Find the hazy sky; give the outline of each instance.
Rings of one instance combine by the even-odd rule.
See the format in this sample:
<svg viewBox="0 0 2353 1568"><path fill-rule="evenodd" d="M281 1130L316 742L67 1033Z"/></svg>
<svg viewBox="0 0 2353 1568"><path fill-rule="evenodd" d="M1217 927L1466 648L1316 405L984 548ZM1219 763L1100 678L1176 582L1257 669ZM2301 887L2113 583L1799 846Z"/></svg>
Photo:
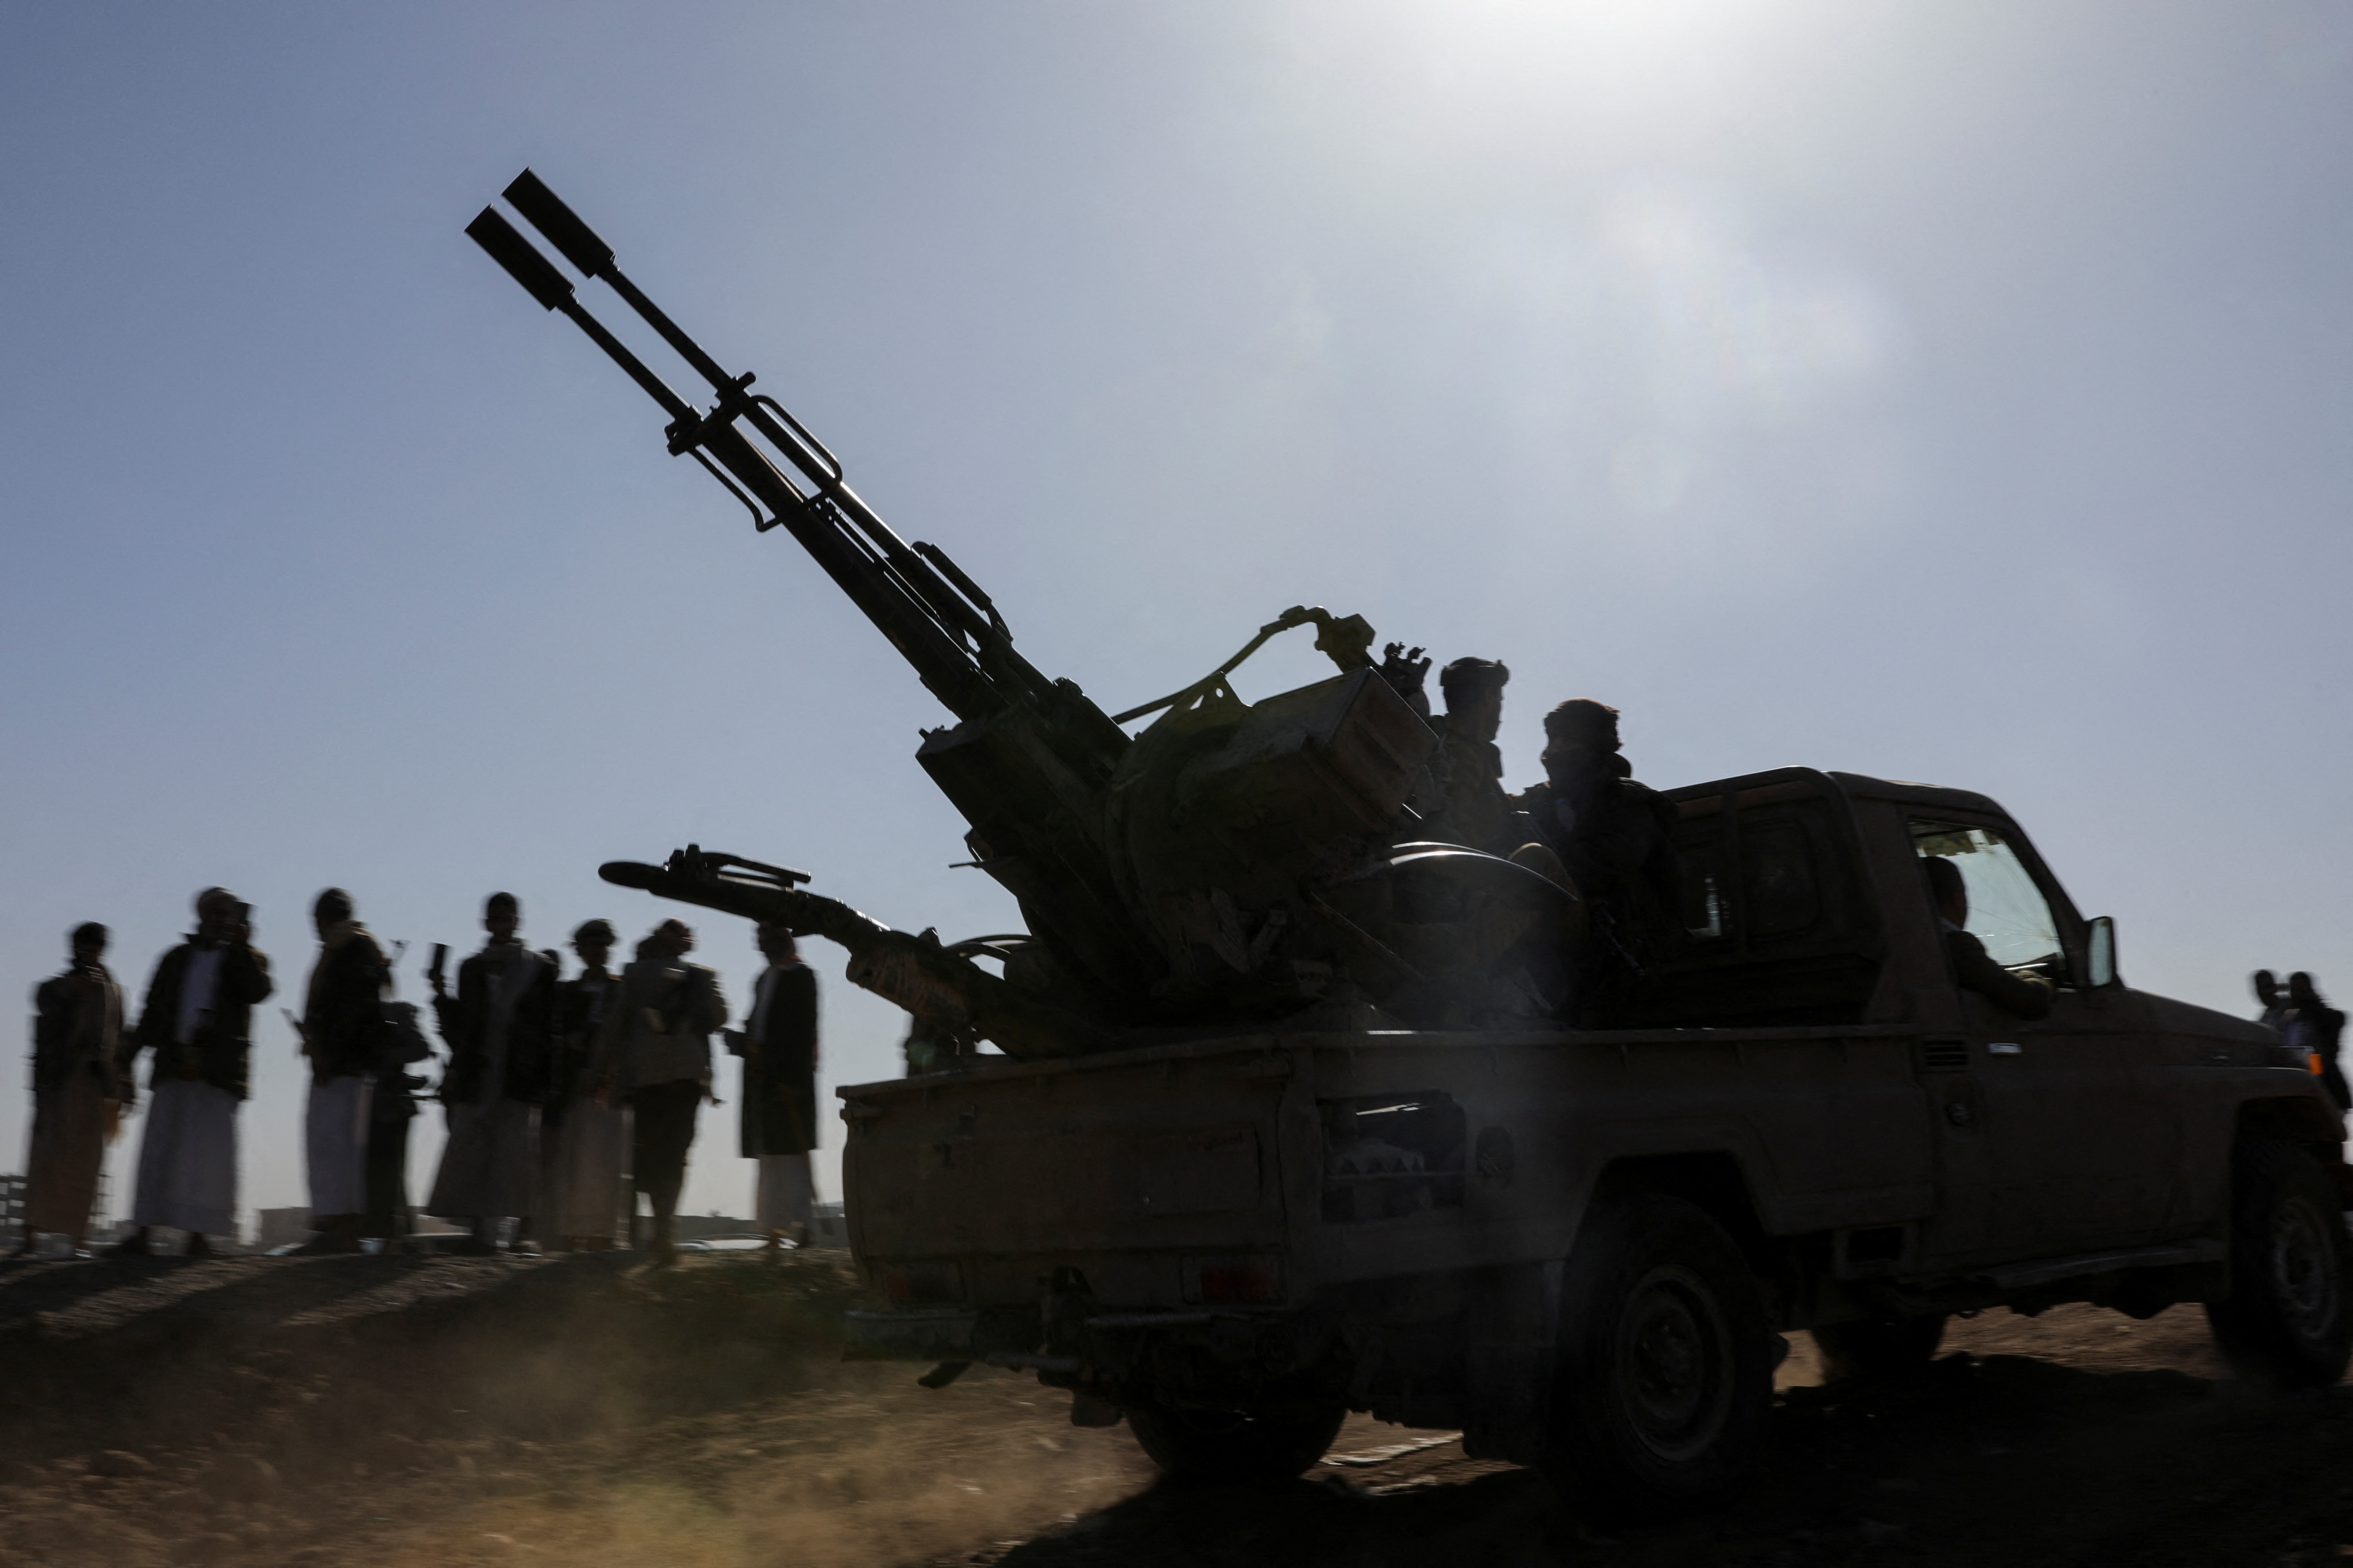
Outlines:
<svg viewBox="0 0 2353 1568"><path fill-rule="evenodd" d="M520 167L535 166L688 329L801 415L904 535L942 543L997 598L1029 658L1119 710L1196 678L1293 602L1364 613L1383 634L1513 666L1504 742L1515 784L1533 781L1542 709L1569 694L1617 703L1640 776L1662 787L1797 763L1978 788L2016 812L2086 911L2116 914L2131 982L2237 1011L2253 966L2310 967L2353 992L2353 943L2339 919L2353 752L2340 674L2353 464L2353 8L2331 3L1335 0L1329 4L61 5L0 0L0 986L20 996L58 964L70 925L106 921L134 990L211 882L248 896L290 1000L311 965L310 898L339 883L417 970L429 942L471 947L482 895L514 889L538 946L599 913L634 938L671 908L596 880L595 865L695 842L814 871L818 888L905 929L1008 930L1011 903L962 860L961 823L910 759L943 711L799 551L661 448L657 411L568 324L542 313L459 231ZM244 1126L247 1207L306 1202L297 1145L304 1070L271 1004ZM840 952L820 943L828 1085L894 1074L902 1016L839 980ZM731 1068L698 1148L687 1205L744 1212ZM1244 668L1245 696L1317 677L1298 634ZM754 963L743 921L696 922L739 1004ZM22 1097L0 1093L0 1150L21 1148Z"/></svg>

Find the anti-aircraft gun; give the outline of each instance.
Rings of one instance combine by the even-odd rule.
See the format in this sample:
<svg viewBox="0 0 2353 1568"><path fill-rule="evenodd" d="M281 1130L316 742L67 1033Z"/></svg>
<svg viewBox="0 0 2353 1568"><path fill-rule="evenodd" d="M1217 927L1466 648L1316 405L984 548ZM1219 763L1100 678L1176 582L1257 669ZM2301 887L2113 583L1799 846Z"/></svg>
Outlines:
<svg viewBox="0 0 2353 1568"><path fill-rule="evenodd" d="M688 847L661 864L607 863L605 879L833 939L852 952L849 976L960 1044L989 1039L1015 1057L1071 1055L1132 1040L1154 1027L1250 1026L1293 1017L1329 1027L1380 1023L1471 1024L1539 1012L1558 1001L1557 952L1577 921L1574 897L1532 869L1454 846L1420 842L1414 803L1430 799L1438 738L1396 676L1373 661L1371 626L1314 607L1288 609L1210 676L1157 702L1108 716L1069 679L1049 679L1020 655L995 602L937 545L902 541L847 484L841 463L789 410L712 358L619 270L612 249L527 169L503 191L504 200L582 275L607 283L712 390L707 410L681 395L580 303L573 282L493 205L466 229L543 308L567 315L665 411L668 451L693 457L751 512L757 531L784 528L885 636L958 721L923 734L916 759L967 820L973 860L1016 896L1029 932L954 944L896 931L806 889L807 874ZM1237 698L1226 678L1267 638L1312 624L1338 676L1251 705ZM1158 713L1133 741L1121 725ZM1001 960L1001 978L974 961Z"/></svg>

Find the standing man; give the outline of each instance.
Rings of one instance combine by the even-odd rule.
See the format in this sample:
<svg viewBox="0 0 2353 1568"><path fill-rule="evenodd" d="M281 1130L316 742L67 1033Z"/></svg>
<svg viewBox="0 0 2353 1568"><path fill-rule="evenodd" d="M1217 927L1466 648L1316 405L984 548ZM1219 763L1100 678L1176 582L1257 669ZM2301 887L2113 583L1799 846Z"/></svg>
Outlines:
<svg viewBox="0 0 2353 1568"><path fill-rule="evenodd" d="M108 942L107 927L91 921L76 928L69 937L70 963L63 973L41 984L35 991L32 1124L26 1166L24 1232L16 1258L32 1255L37 1233L65 1234L79 1252L87 1237L106 1146L113 1135L129 1086L119 1065L122 1013L121 989L101 962Z"/></svg>
<svg viewBox="0 0 2353 1568"><path fill-rule="evenodd" d="M559 983L556 1047L542 1124L543 1194L540 1224L558 1250L602 1250L613 1247L628 1151L630 1113L626 1106L612 1104L592 1093L588 1062L620 983L607 968L617 937L608 921L589 920L576 929L571 942L584 967L575 978Z"/></svg>
<svg viewBox="0 0 2353 1568"><path fill-rule="evenodd" d="M808 1245L814 1199L809 1152L816 1147L816 1072L818 1056L817 985L813 971L798 960L792 932L781 925L765 921L757 927L756 942L768 964L756 980L751 1011L744 1031L727 1031L729 1048L744 1059L741 1096L741 1153L756 1161L755 1225L767 1235L767 1249L776 1252L788 1236L797 1247Z"/></svg>
<svg viewBox="0 0 2353 1568"><path fill-rule="evenodd" d="M512 894L499 891L486 900L482 922L489 938L481 951L460 963L457 995L435 999L438 1024L451 1056L440 1087L448 1133L426 1212L437 1216L469 1221L473 1230L472 1252L494 1252L501 1221L509 1215L520 1219L514 1250L535 1253L536 1244L528 1239L538 1175L537 1113L545 1089L551 1034L554 1026L554 966L519 942L520 904Z"/></svg>
<svg viewBox="0 0 2353 1568"><path fill-rule="evenodd" d="M385 1004L383 1042L369 1098L369 1116L364 1167L365 1205L358 1230L361 1237L376 1237L394 1243L412 1230L406 1178L408 1133L417 1112L417 1092L429 1086L429 1079L407 1070L413 1064L431 1058L432 1048L417 1020L418 1010L415 1004L393 1001Z"/></svg>
<svg viewBox="0 0 2353 1568"><path fill-rule="evenodd" d="M2256 1021L2284 1034L2291 1008L2285 991L2278 983L2273 972L2267 969L2259 969L2253 974L2253 992L2263 1007Z"/></svg>
<svg viewBox="0 0 2353 1568"><path fill-rule="evenodd" d="M2328 1006L2318 994L2313 978L2306 971L2291 973L2286 989L2285 1037L2292 1048L2307 1060L2340 1114L2353 1108L2353 1100L2339 1061L2339 1048L2346 1020L2345 1013Z"/></svg>
<svg viewBox="0 0 2353 1568"><path fill-rule="evenodd" d="M137 1170L132 1235L111 1249L117 1254L145 1255L152 1250L152 1227L159 1225L189 1232L188 1256L211 1256L207 1235L234 1236L237 1205L238 1106L248 1095L251 1010L273 992L266 957L250 946L250 908L224 888L210 888L196 897L197 931L157 963L124 1065L133 1066L140 1050L153 1048L149 1106Z"/></svg>
<svg viewBox="0 0 2353 1568"><path fill-rule="evenodd" d="M1636 998L1646 970L1674 952L1683 940L1678 866L1672 837L1677 809L1663 795L1632 779L1630 764L1622 753L1617 710L1588 698L1557 704L1545 718L1547 744L1541 757L1547 779L1516 798L1538 839L1556 856L1575 890L1587 903L1590 926L1576 983L1575 1017L1585 1026L1605 1026Z"/></svg>
<svg viewBox="0 0 2353 1568"><path fill-rule="evenodd" d="M311 1071L305 1125L313 1237L298 1249L304 1253L356 1253L367 1202L367 1152L370 1134L373 1078L385 1053L386 1030L382 1005L391 973L383 950L355 917L353 900L343 889L330 888L317 896L312 915L322 946L308 985L301 1032Z"/></svg>
<svg viewBox="0 0 2353 1568"><path fill-rule="evenodd" d="M1518 844L1504 842L1514 827L1503 784L1503 760L1495 742L1504 708L1504 689L1511 675L1502 662L1466 657L1449 663L1440 673L1440 683L1447 709L1441 724L1442 806L1429 829L1430 838L1498 854L1507 853Z"/></svg>
<svg viewBox="0 0 2353 1568"><path fill-rule="evenodd" d="M653 1216L652 1247L660 1264L676 1260L674 1217L701 1103L710 1093L712 1061L709 1036L725 1025L727 1011L713 971L683 959L693 947L692 932L681 921L664 921L647 940L639 958L624 970L617 1000L600 1029L592 1074L602 1096L618 1090L634 1112L632 1163L635 1187L648 1195Z"/></svg>

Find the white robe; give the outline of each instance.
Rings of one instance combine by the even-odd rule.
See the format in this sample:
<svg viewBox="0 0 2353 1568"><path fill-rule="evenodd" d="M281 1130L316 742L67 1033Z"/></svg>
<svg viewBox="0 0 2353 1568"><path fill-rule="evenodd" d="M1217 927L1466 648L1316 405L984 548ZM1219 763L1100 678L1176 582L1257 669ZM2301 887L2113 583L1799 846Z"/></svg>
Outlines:
<svg viewBox="0 0 2353 1568"><path fill-rule="evenodd" d="M789 1231L811 1224L814 1193L809 1154L758 1155L755 1199L755 1227L764 1231Z"/></svg>
<svg viewBox="0 0 2353 1568"><path fill-rule="evenodd" d="M372 1083L362 1076L346 1076L312 1081L306 1109L306 1148L312 1216L359 1215L366 1210L365 1156L369 1128Z"/></svg>
<svg viewBox="0 0 2353 1568"><path fill-rule="evenodd" d="M161 1226L195 1233L224 1236L235 1235L237 1190L237 1099L233 1093L199 1079L165 1079L154 1084L148 1098L132 1219L134 1226Z"/></svg>
<svg viewBox="0 0 2353 1568"><path fill-rule="evenodd" d="M561 1122L552 1132L543 1129L545 1191L536 1215L540 1231L547 1237L615 1237L623 1210L623 1186L630 1144L630 1111L623 1104L599 1108L589 1096L575 1095L564 1108Z"/></svg>
<svg viewBox="0 0 2353 1568"><path fill-rule="evenodd" d="M515 1007L546 960L524 948L503 969L493 992L487 1030L491 1045L477 1099L471 1103L447 1107L448 1135L426 1212L437 1217L478 1219L533 1215L538 1195L537 1106L504 1098L507 1030Z"/></svg>

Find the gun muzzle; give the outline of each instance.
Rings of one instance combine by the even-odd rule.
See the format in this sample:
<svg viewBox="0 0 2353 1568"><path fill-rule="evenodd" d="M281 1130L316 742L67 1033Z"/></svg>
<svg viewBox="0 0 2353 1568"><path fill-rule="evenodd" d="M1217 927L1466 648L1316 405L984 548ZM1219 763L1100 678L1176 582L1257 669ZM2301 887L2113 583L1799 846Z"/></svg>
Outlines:
<svg viewBox="0 0 2353 1568"><path fill-rule="evenodd" d="M464 230L547 310L563 309L573 299L574 286L494 208L486 207Z"/></svg>
<svg viewBox="0 0 2353 1568"><path fill-rule="evenodd" d="M617 254L528 167L503 192L504 198L575 267L588 277L600 277L614 266Z"/></svg>

